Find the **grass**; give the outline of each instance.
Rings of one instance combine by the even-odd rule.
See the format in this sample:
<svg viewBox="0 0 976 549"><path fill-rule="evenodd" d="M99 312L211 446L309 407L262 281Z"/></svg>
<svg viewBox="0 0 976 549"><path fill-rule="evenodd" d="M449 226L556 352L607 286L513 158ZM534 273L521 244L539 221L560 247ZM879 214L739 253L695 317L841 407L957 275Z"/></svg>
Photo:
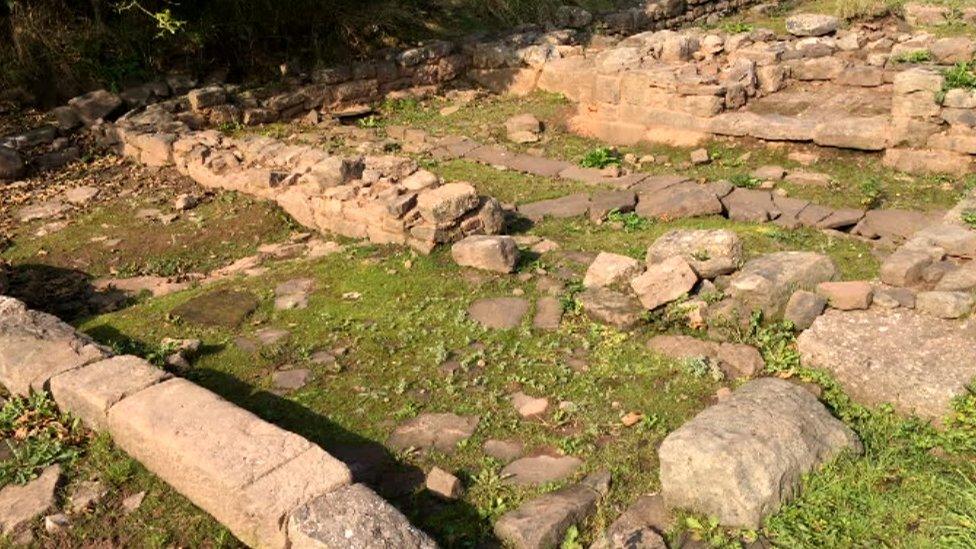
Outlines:
<svg viewBox="0 0 976 549"><path fill-rule="evenodd" d="M494 197L504 203L522 204L584 192L594 191L599 189L582 183L524 174L512 171L501 171L492 167L465 160L453 160L444 162L426 162L425 167L448 181L466 181L474 185L480 193Z"/></svg>
<svg viewBox="0 0 976 549"><path fill-rule="evenodd" d="M0 444L9 444L12 456L8 459L0 462L0 488L8 484L24 484L36 478L44 468L56 464L71 464L81 455L78 449L84 442L85 436L77 420L58 411L54 402L44 392L24 398L13 397L0 408Z"/></svg>
<svg viewBox="0 0 976 549"><path fill-rule="evenodd" d="M620 166L622 162L620 155L615 149L608 147L597 147L587 152L579 162L580 166L586 168L594 168L601 169L613 166Z"/></svg>

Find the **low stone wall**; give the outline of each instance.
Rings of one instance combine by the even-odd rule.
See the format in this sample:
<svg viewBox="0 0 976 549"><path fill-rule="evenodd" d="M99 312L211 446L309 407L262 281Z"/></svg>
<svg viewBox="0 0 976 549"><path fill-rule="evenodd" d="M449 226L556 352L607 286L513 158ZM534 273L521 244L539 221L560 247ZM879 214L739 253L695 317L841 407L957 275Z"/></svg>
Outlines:
<svg viewBox="0 0 976 549"><path fill-rule="evenodd" d="M16 299L0 296L0 382L14 395L49 390L60 408L74 414L96 431L108 432L119 447L230 529L243 542L254 547L334 547L338 539L349 546L404 548L436 547L426 535L409 524L405 517L365 486L353 484L350 468L307 440L267 422L185 379L175 378L135 356L112 356L110 352L51 315L29 310Z"/></svg>

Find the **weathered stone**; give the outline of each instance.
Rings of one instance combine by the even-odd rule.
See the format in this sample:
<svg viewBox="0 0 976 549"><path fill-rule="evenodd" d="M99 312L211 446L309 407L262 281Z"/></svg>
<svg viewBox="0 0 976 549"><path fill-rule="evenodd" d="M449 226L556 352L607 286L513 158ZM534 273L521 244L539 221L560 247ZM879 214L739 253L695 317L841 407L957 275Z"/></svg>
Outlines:
<svg viewBox="0 0 976 549"><path fill-rule="evenodd" d="M901 307L913 309L915 306L916 293L910 289L885 286L879 286L875 291L873 301L873 305L888 309L893 309Z"/></svg>
<svg viewBox="0 0 976 549"><path fill-rule="evenodd" d="M497 298L486 298L475 301L468 309L468 316L486 328L493 329L510 329L519 326L529 309L529 303L526 299L515 297L501 297Z"/></svg>
<svg viewBox="0 0 976 549"><path fill-rule="evenodd" d="M509 236L497 236L471 235L453 244L451 251L452 256L457 265L502 273L510 273L515 270L519 257L519 251L514 239Z"/></svg>
<svg viewBox="0 0 976 549"><path fill-rule="evenodd" d="M667 545L662 537L671 527L674 520L664 503L663 498L658 494L648 494L640 497L615 520L607 530L595 539L590 549L666 549Z"/></svg>
<svg viewBox="0 0 976 549"><path fill-rule="evenodd" d="M817 293L826 298L831 307L841 310L860 310L867 309L872 302L873 288L870 283L863 281L829 281L818 284L816 288Z"/></svg>
<svg viewBox="0 0 976 549"><path fill-rule="evenodd" d="M584 311L592 320L625 330L633 328L639 321L643 310L640 303L632 297L626 294L605 288L589 288L578 295L578 299Z"/></svg>
<svg viewBox="0 0 976 549"><path fill-rule="evenodd" d="M315 286L315 282L313 279L304 278L288 280L275 287L275 308L280 310L303 309L308 307L308 300Z"/></svg>
<svg viewBox="0 0 976 549"><path fill-rule="evenodd" d="M494 525L494 532L502 541L517 549L546 549L558 546L564 538L567 530L574 524L582 521L595 511L597 502L606 493L601 484L603 479L594 479L592 475L581 483L569 486L527 501L518 508L503 515Z"/></svg>
<svg viewBox="0 0 976 549"><path fill-rule="evenodd" d="M387 441L389 446L398 449L417 448L423 450L434 449L445 454L449 454L455 451L457 443L470 437L477 427L480 419L476 416L460 416L449 413L435 413L431 414L423 414L405 422L396 428Z"/></svg>
<svg viewBox="0 0 976 549"><path fill-rule="evenodd" d="M927 292L920 292L916 297L916 310L920 313L943 319L956 319L968 315L973 309L976 299L971 293L958 291L931 291Z"/></svg>
<svg viewBox="0 0 976 549"><path fill-rule="evenodd" d="M879 238L895 242L906 240L923 228L934 223L937 216L930 213L904 210L868 210L864 217L852 231L852 233L873 239Z"/></svg>
<svg viewBox="0 0 976 549"><path fill-rule="evenodd" d="M626 256L605 252L601 252L589 266L584 277L583 284L586 288L617 286L627 284L644 270L644 266L637 260Z"/></svg>
<svg viewBox="0 0 976 549"><path fill-rule="evenodd" d="M563 307L561 301L555 297L549 296L540 297L536 302L536 311L533 320L533 327L537 329L548 330L555 330L559 328L563 313Z"/></svg>
<svg viewBox="0 0 976 549"><path fill-rule="evenodd" d="M365 549L397 548L408 549L436 549L437 544L424 533L415 527L395 508L362 484L354 484L322 495L303 505L289 515L286 526L291 547L298 549L323 549L339 547L361 547Z"/></svg>
<svg viewBox="0 0 976 549"><path fill-rule="evenodd" d="M32 391L39 392L47 389L49 380L57 375L103 359L107 354L89 338L76 333L74 329L51 315L30 310L21 302L12 298L0 296L0 381L12 394L27 395Z"/></svg>
<svg viewBox="0 0 976 549"><path fill-rule="evenodd" d="M87 125L91 125L102 119L106 119L117 113L124 103L122 99L117 95L105 90L97 90L74 98L68 101L68 105L74 109L82 120Z"/></svg>
<svg viewBox="0 0 976 549"><path fill-rule="evenodd" d="M941 64L946 64L965 63L971 61L976 51L976 43L970 38L963 36L956 37L946 37L935 40L929 48L929 51L934 59Z"/></svg>
<svg viewBox="0 0 976 549"><path fill-rule="evenodd" d="M976 375L976 363L971 359L973 337L971 327L968 332L956 322L932 318L904 309L887 310L877 308L866 311L829 311L815 321L812 327L800 335L797 343L804 366L829 370L853 398L866 405L893 404L896 410L905 413L915 413L926 419L937 420L949 412L952 399L966 392L966 386Z"/></svg>
<svg viewBox="0 0 976 549"><path fill-rule="evenodd" d="M936 285L934 289L937 291L962 291L967 292L976 289L976 263L970 262L958 268L945 274Z"/></svg>
<svg viewBox="0 0 976 549"><path fill-rule="evenodd" d="M55 504L55 491L61 478L60 466L54 465L44 469L40 477L31 481L24 485L10 484L0 490L0 535L7 536L24 531L36 517L52 508Z"/></svg>
<svg viewBox="0 0 976 549"><path fill-rule="evenodd" d="M241 540L250 546L286 546L285 522L289 511L316 496L351 483L351 473L346 466L303 438L264 421L202 388L182 379L171 379L148 388L122 400L109 410L108 427L115 443L158 476L225 525Z"/></svg>
<svg viewBox="0 0 976 549"><path fill-rule="evenodd" d="M806 13L802 14L793 15L786 18L786 28L787 32L795 36L805 37L810 36L822 36L836 32L839 26L839 21L837 17L827 15Z"/></svg>
<svg viewBox="0 0 976 549"><path fill-rule="evenodd" d="M936 252L932 249L922 249L902 247L889 256L881 265L880 274L881 281L889 285L907 287L921 282L923 273L936 259L941 259L942 251Z"/></svg>
<svg viewBox="0 0 976 549"><path fill-rule="evenodd" d="M921 174L942 173L962 176L971 172L974 164L971 156L966 154L942 150L926 150L889 148L885 152L883 163L886 167L913 174Z"/></svg>
<svg viewBox="0 0 976 549"><path fill-rule="evenodd" d="M910 25L915 26L940 25L946 23L950 14L950 9L946 6L911 2L904 5L904 15L905 19Z"/></svg>
<svg viewBox="0 0 976 549"><path fill-rule="evenodd" d="M871 117L845 118L833 120L827 120L817 125L814 131L813 140L818 145L869 151L875 151L884 150L887 146L891 130L888 116ZM850 74L846 70L844 74Z"/></svg>
<svg viewBox="0 0 976 549"><path fill-rule="evenodd" d="M542 130L542 124L533 114L521 114L508 119L505 124L508 139L516 143L533 143L539 141Z"/></svg>
<svg viewBox="0 0 976 549"><path fill-rule="evenodd" d="M24 163L19 153L15 150L4 146L0 146L0 180L16 179L20 177L24 174Z"/></svg>
<svg viewBox="0 0 976 549"><path fill-rule="evenodd" d="M593 18L590 12L578 6L563 5L558 7L555 13L555 23L557 27L568 28L583 28L590 24Z"/></svg>
<svg viewBox="0 0 976 549"><path fill-rule="evenodd" d="M195 89L186 94L191 108L195 111L199 111L221 105L227 102L227 95L225 90L219 86L210 86L210 87Z"/></svg>
<svg viewBox="0 0 976 549"><path fill-rule="evenodd" d="M636 213L642 217L657 218L665 221L689 217L695 217L721 214L723 210L723 205L713 191L707 187L691 183L686 183L672 186L658 192L639 195L639 201L635 209Z"/></svg>
<svg viewBox="0 0 976 549"><path fill-rule="evenodd" d="M437 467L433 467L426 477L425 484L427 490L440 497L449 500L454 500L459 498L463 493L463 487L460 480L455 476Z"/></svg>
<svg viewBox="0 0 976 549"><path fill-rule="evenodd" d="M218 290L194 298L173 309L172 313L188 322L208 326L237 327L256 309L259 303L255 296L247 292L224 290Z"/></svg>
<svg viewBox="0 0 976 549"><path fill-rule="evenodd" d="M747 262L739 272L734 275L729 284L729 293L736 300L749 307L760 308L769 315L778 316L793 293L799 289L812 289L819 283L829 281L837 276L837 268L828 256L812 252L778 252L759 257Z"/></svg>
<svg viewBox="0 0 976 549"><path fill-rule="evenodd" d="M590 205L590 200L589 195L582 193L558 198L545 200L522 205L518 207L519 213L533 221L540 221L546 217L561 218L573 217L585 215L589 209Z"/></svg>
<svg viewBox="0 0 976 549"><path fill-rule="evenodd" d="M440 187L423 191L418 194L417 201L417 208L423 218L431 223L452 223L466 213L479 205L479 200L476 189L472 185L465 183L450 183Z"/></svg>
<svg viewBox="0 0 976 549"><path fill-rule="evenodd" d="M675 256L681 256L702 279L710 279L733 272L743 260L743 251L741 239L733 230L685 230L679 229L667 232L656 240L647 250L646 261L649 266Z"/></svg>
<svg viewBox="0 0 976 549"><path fill-rule="evenodd" d="M311 371L307 369L285 369L275 371L272 375L273 390L278 393L286 393L300 389L306 385L311 377Z"/></svg>
<svg viewBox="0 0 976 549"><path fill-rule="evenodd" d="M743 344L721 343L703 340L691 336L675 335L660 335L652 338L647 344L648 349L672 359L681 361L694 360L705 360L720 368L727 377L736 379L752 377L763 369L765 364L758 350L751 346Z"/></svg>
<svg viewBox="0 0 976 549"><path fill-rule="evenodd" d="M823 312L827 304L827 299L815 293L803 290L799 290L792 295L786 305L784 311L784 319L792 322L796 329L801 330L805 330L810 327L813 323Z"/></svg>
<svg viewBox="0 0 976 549"><path fill-rule="evenodd" d="M492 439L485 442L483 448L486 454L505 464L509 463L519 458L523 454L524 446L521 442L498 440Z"/></svg>
<svg viewBox="0 0 976 549"><path fill-rule="evenodd" d="M107 427L107 417L109 409L119 401L148 387L171 377L166 372L137 357L128 355L114 357L54 376L50 381L50 390L60 408L71 413L80 418L91 428L103 432Z"/></svg>
<svg viewBox="0 0 976 549"><path fill-rule="evenodd" d="M79 482L72 487L67 498L66 510L72 514L79 514L85 512L93 507L107 495L108 491L107 487L100 481L96 480Z"/></svg>
<svg viewBox="0 0 976 549"><path fill-rule="evenodd" d="M835 418L806 390L785 380L767 378L747 382L725 400L705 410L666 437L659 450L662 493L669 506L691 509L717 518L722 524L748 528L759 528L764 518L777 510L796 495L802 476L814 470L845 450L860 451L861 446L856 434Z"/></svg>
<svg viewBox="0 0 976 549"><path fill-rule="evenodd" d="M735 188L730 194L722 198L722 202L728 213L729 220L748 222L766 222L779 216L780 212L773 203L771 193L767 191L751 189Z"/></svg>
<svg viewBox="0 0 976 549"><path fill-rule="evenodd" d="M698 280L698 276L685 260L678 255L657 263L651 264L643 274L636 277L631 281L631 287L645 308L651 310L675 300L691 291Z"/></svg>

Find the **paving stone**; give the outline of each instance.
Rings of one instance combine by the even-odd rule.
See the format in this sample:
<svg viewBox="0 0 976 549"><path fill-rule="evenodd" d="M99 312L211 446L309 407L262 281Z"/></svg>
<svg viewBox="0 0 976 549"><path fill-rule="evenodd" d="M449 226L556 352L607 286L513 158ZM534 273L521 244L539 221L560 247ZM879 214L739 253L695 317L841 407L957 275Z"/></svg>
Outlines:
<svg viewBox="0 0 976 549"><path fill-rule="evenodd" d="M87 337L79 334L69 325L50 315L27 309L23 303L13 298L0 296L0 381L12 394L25 395L32 391L42 391L46 389L51 378L59 374L105 358L108 354Z"/></svg>
<svg viewBox="0 0 976 549"><path fill-rule="evenodd" d="M854 432L832 416L814 396L804 389L787 381L773 378L763 378L743 384L728 398L706 409L666 437L659 450L662 493L669 506L690 509L717 518L721 524L754 529L760 527L765 517L777 510L796 495L802 478L845 450L861 451L861 445Z"/></svg>
<svg viewBox="0 0 976 549"><path fill-rule="evenodd" d="M236 328L259 306L259 299L249 292L228 290L217 290L194 298L173 309L172 314L190 323L211 326L230 328Z"/></svg>
<svg viewBox="0 0 976 549"><path fill-rule="evenodd" d="M527 299L516 297L501 297L497 298L486 298L475 301L468 309L469 317L487 329L510 329L519 326L529 310L529 303Z"/></svg>
<svg viewBox="0 0 976 549"><path fill-rule="evenodd" d="M302 388L307 384L311 376L311 371L307 369L286 369L275 371L272 376L273 387L276 391L283 392L291 392Z"/></svg>
<svg viewBox="0 0 976 549"><path fill-rule="evenodd" d="M596 223L604 221L611 212L615 212L625 213L632 212L636 206L637 201L637 197L636 193L630 190L622 190L597 193L591 196L589 208L589 216L590 220Z"/></svg>
<svg viewBox="0 0 976 549"><path fill-rule="evenodd" d="M559 328L563 314L563 309L562 302L557 298L550 296L546 296L539 298L536 302L536 311L533 320L533 327L538 329L547 330L556 330Z"/></svg>
<svg viewBox="0 0 976 549"><path fill-rule="evenodd" d="M281 310L304 309L308 307L308 301L311 294L315 287L315 280L307 278L287 280L275 287L275 308Z"/></svg>
<svg viewBox="0 0 976 549"><path fill-rule="evenodd" d="M637 260L627 256L605 252L601 252L593 261L588 268L584 277L583 284L585 288L608 287L626 285L636 276L644 271L644 266Z"/></svg>
<svg viewBox="0 0 976 549"><path fill-rule="evenodd" d="M582 465L582 461L577 458L569 456L536 455L538 456L525 457L515 460L502 469L501 474L504 483L520 486L536 485L564 479L570 476Z"/></svg>
<svg viewBox="0 0 976 549"><path fill-rule="evenodd" d="M590 185L607 185L622 189L628 189L638 184L646 178L646 174L640 173L635 173L627 175L608 175L607 171L594 168L585 168L574 165L570 165L558 175L560 178L578 182Z"/></svg>
<svg viewBox="0 0 976 549"><path fill-rule="evenodd" d="M727 211L729 219L736 221L762 223L776 218L781 214L773 202L771 193L767 191L750 189L736 188L727 196L723 197L721 201Z"/></svg>
<svg viewBox="0 0 976 549"><path fill-rule="evenodd" d="M18 210L16 216L18 220L24 223L32 221L62 217L68 211L69 206L59 200L49 200L36 204L26 206Z"/></svg>
<svg viewBox="0 0 976 549"><path fill-rule="evenodd" d="M743 247L741 239L733 230L690 230L678 229L667 232L656 240L647 250L646 261L649 266L675 256L681 256L702 279L713 279L718 276L728 274L735 271L743 260Z"/></svg>
<svg viewBox="0 0 976 549"><path fill-rule="evenodd" d="M23 485L9 484L0 490L0 535L8 536L26 529L35 518L54 507L55 503L55 491L61 478L60 465L46 467L39 477Z"/></svg>
<svg viewBox="0 0 976 549"><path fill-rule="evenodd" d="M461 240L452 245L451 250L452 257L457 265L502 273L510 273L514 271L519 259L519 251L515 241L511 236L472 235Z"/></svg>
<svg viewBox="0 0 976 549"><path fill-rule="evenodd" d="M289 540L293 549L322 549L340 547L352 547L368 549L396 548L401 549L436 549L437 544L423 532L410 524L405 516L363 484L354 484L320 496L297 509L288 517L287 526Z"/></svg>
<svg viewBox="0 0 976 549"><path fill-rule="evenodd" d="M524 451L524 446L521 442L490 439L483 444L483 449L487 455L492 457L505 464L509 463L521 457Z"/></svg>
<svg viewBox="0 0 976 549"><path fill-rule="evenodd" d="M658 494L648 494L640 497L617 518L606 531L596 537L590 549L664 549L668 547L662 536L671 528L674 518L666 507L662 496Z"/></svg>
<svg viewBox="0 0 976 549"><path fill-rule="evenodd" d="M628 330L636 326L639 321L644 310L636 299L629 295L606 288L589 288L578 294L578 299L586 315L592 320L624 330Z"/></svg>
<svg viewBox="0 0 976 549"><path fill-rule="evenodd" d="M518 212L532 221L540 221L546 217L559 218L566 218L586 215L590 207L590 199L588 194L582 193L558 198L540 201L518 206Z"/></svg>
<svg viewBox="0 0 976 549"><path fill-rule="evenodd" d="M64 200L75 205L86 205L92 201L99 193L99 189L91 186L79 186L65 191L64 196Z"/></svg>
<svg viewBox="0 0 976 549"><path fill-rule="evenodd" d="M582 483L572 485L527 501L518 508L503 515L494 525L494 532L503 542L517 549L544 549L556 547L563 541L566 532L571 526L584 520L595 511L597 502L605 494L592 486L595 482L588 483L585 479Z"/></svg>
<svg viewBox="0 0 976 549"><path fill-rule="evenodd" d="M660 262L649 265L644 273L632 279L631 286L641 303L647 310L652 310L662 305L669 303L690 292L699 279L694 271L682 257L676 256Z"/></svg>
<svg viewBox="0 0 976 549"><path fill-rule="evenodd" d="M453 453L458 442L468 438L473 434L479 422L479 418L475 416L460 416L450 413L431 413L418 416L405 422L396 428L388 440L388 445L397 449L417 448L422 450L433 449L446 454Z"/></svg>
<svg viewBox="0 0 976 549"><path fill-rule="evenodd" d="M904 309L887 310L876 308L866 311L829 311L814 322L813 326L798 337L798 347L803 365L830 371L850 396L859 402L871 406L890 402L901 413L917 413L923 418L936 420L948 413L953 398L966 392L966 385L976 378L976 363L972 359L972 346L976 336L972 325L961 325L955 321L941 320Z"/></svg>
<svg viewBox="0 0 976 549"><path fill-rule="evenodd" d="M912 289L884 286L878 286L875 290L872 304L881 307L888 309L893 309L902 307L912 309L915 307L916 294Z"/></svg>
<svg viewBox="0 0 976 549"><path fill-rule="evenodd" d="M82 419L88 426L97 431L104 431L107 427L107 415L110 408L123 399L170 377L166 372L138 357L126 355L117 356L54 376L50 381L50 390L59 407Z"/></svg>
<svg viewBox="0 0 976 549"><path fill-rule="evenodd" d="M813 323L825 310L827 303L826 298L813 292L802 290L798 290L791 296L784 309L784 319L792 322L796 329L801 330L807 330Z"/></svg>
<svg viewBox="0 0 976 549"><path fill-rule="evenodd" d="M790 297L797 289L813 289L817 284L834 279L837 275L836 267L830 258L822 254L811 252L777 252L758 257L748 262L730 279L728 292L737 301L751 308L758 307L771 316L779 316Z"/></svg>
<svg viewBox="0 0 976 549"><path fill-rule="evenodd" d="M833 211L824 219L817 223L817 227L821 229L844 229L855 226L865 215L864 210L850 209L840 209Z"/></svg>
<svg viewBox="0 0 976 549"><path fill-rule="evenodd" d="M268 423L206 390L182 379L171 379L148 388L121 401L110 409L108 419L109 430L116 444L194 503L212 515L247 545L284 547L286 543L284 525L287 513L305 501L351 483L351 474L347 467L301 437Z"/></svg>
<svg viewBox="0 0 976 549"><path fill-rule="evenodd" d="M510 168L517 171L543 177L556 178L571 165L569 162L558 160L527 154L516 154L507 161Z"/></svg>
<svg viewBox="0 0 976 549"><path fill-rule="evenodd" d="M461 497L463 493L463 487L460 480L455 476L435 466L427 475L425 483L427 490L440 497L449 500L455 500Z"/></svg>
<svg viewBox="0 0 976 549"><path fill-rule="evenodd" d="M657 193L651 194L639 194L639 200L635 210L637 214L643 217L659 219L665 221L683 218L696 217L721 214L723 210L722 203L712 190L706 187L692 183L684 183L668 187Z"/></svg>
<svg viewBox="0 0 976 549"><path fill-rule="evenodd" d="M916 310L920 313L943 319L957 319L968 315L973 309L976 299L971 293L954 291L929 291L916 294Z"/></svg>
<svg viewBox="0 0 976 549"><path fill-rule="evenodd" d="M782 166L774 165L764 165L753 171L751 175L756 178L765 181L781 181L786 175L786 171Z"/></svg>
<svg viewBox="0 0 976 549"><path fill-rule="evenodd" d="M511 402L520 416L524 418L539 416L545 413L549 406L548 399L542 398L532 397L520 391L511 395Z"/></svg>
<svg viewBox="0 0 976 549"><path fill-rule="evenodd" d="M873 294L873 288L870 283L863 281L830 281L818 284L816 288L817 293L826 298L831 307L841 310L861 310L866 309L871 305Z"/></svg>

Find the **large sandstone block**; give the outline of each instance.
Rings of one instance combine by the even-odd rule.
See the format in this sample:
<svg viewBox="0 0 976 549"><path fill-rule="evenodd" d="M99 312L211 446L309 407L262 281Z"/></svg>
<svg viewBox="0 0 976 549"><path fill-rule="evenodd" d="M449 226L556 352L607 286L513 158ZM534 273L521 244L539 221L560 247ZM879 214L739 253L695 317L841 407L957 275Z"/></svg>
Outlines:
<svg viewBox="0 0 976 549"><path fill-rule="evenodd" d="M166 372L137 357L127 355L114 357L54 376L50 382L51 392L60 408L74 414L83 420L89 427L100 431L107 428L107 418L108 410L119 401L146 388L170 377Z"/></svg>
<svg viewBox="0 0 976 549"><path fill-rule="evenodd" d="M51 315L27 309L23 303L13 298L0 296L0 382L13 394L27 395L30 391L41 391L46 389L49 380L56 375L105 358L107 354L90 339L76 333L72 327Z"/></svg>
<svg viewBox="0 0 976 549"><path fill-rule="evenodd" d="M625 284L643 271L644 267L635 259L622 255L605 252L601 252L588 267L584 277L583 284L585 288L607 287Z"/></svg>
<svg viewBox="0 0 976 549"><path fill-rule="evenodd" d="M959 175L965 175L973 171L974 161L970 155L942 150L890 149L886 149L883 161L884 166L908 173L915 174L926 174L939 173Z"/></svg>
<svg viewBox="0 0 976 549"><path fill-rule="evenodd" d="M478 206L480 202L475 188L467 183L450 183L437 188L423 191L417 196L417 207L422 217L427 221L439 224L451 223L455 221L467 212Z"/></svg>
<svg viewBox="0 0 976 549"><path fill-rule="evenodd" d="M746 263L740 271L734 275L730 282L729 293L738 301L750 307L762 309L768 315L778 315L794 292L800 289L812 289L819 283L833 280L837 275L837 270L832 260L827 256L813 252L778 252L758 257Z"/></svg>
<svg viewBox="0 0 976 549"><path fill-rule="evenodd" d="M346 466L303 438L269 423L202 388L184 379L171 379L148 388L119 402L108 411L109 432L120 447L227 527L247 545L265 547L286 547L285 523L288 513L314 498L351 483L351 473Z"/></svg>
<svg viewBox="0 0 976 549"><path fill-rule="evenodd" d="M903 309L890 310L872 309L848 312L830 311L817 319L798 339L798 346L804 366L829 370L853 398L866 405L890 403L900 412L917 414L926 419L938 420L950 411L952 398L966 393L966 387L976 376L976 363L973 359L973 343L976 339L976 325L938 319Z"/></svg>
<svg viewBox="0 0 976 549"><path fill-rule="evenodd" d="M474 235L465 238L454 244L451 249L452 257L458 265L503 273L510 273L514 271L519 258L519 251L515 240L509 236L496 236Z"/></svg>
<svg viewBox="0 0 976 549"><path fill-rule="evenodd" d="M796 495L802 477L846 450L860 451L861 446L856 434L837 419L806 389L785 380L765 378L746 383L725 400L705 410L666 437L659 450L662 493L668 505L697 511L718 518L722 524L753 529L760 527L765 517L777 510Z"/></svg>
<svg viewBox="0 0 976 549"><path fill-rule="evenodd" d="M658 263L648 265L647 270L642 274L631 281L631 287L643 306L648 310L652 310L660 306L671 302L690 292L698 280L698 276L688 263L681 256L674 256Z"/></svg>
<svg viewBox="0 0 976 549"><path fill-rule="evenodd" d="M371 549L435 549L437 544L423 532L410 524L406 517L364 485L355 484L318 497L299 508L289 516L287 527L292 549L330 549L340 547Z"/></svg>

